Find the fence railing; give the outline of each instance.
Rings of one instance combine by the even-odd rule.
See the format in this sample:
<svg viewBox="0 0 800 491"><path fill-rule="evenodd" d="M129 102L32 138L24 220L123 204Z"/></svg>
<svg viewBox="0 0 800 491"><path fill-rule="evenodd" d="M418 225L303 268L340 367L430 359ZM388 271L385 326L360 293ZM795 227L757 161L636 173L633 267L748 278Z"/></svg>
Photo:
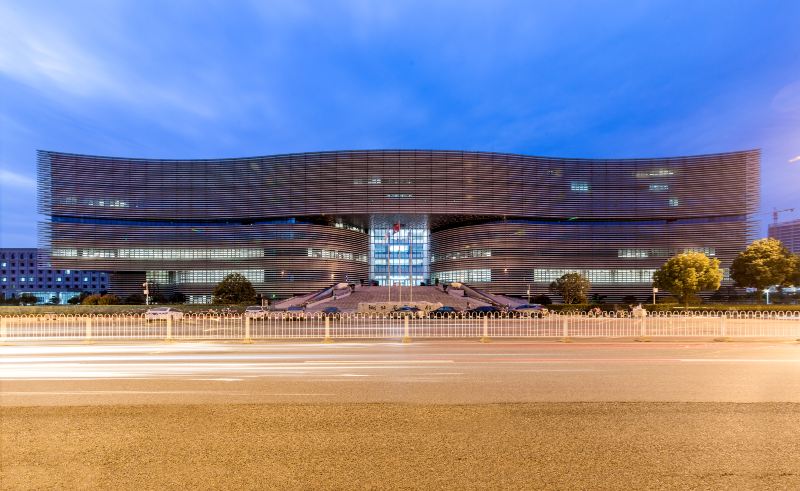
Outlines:
<svg viewBox="0 0 800 491"><path fill-rule="evenodd" d="M338 314L270 313L262 317L250 317L239 314L222 315L186 313L159 319L148 318L145 314L121 315L37 315L0 317L0 342L54 340L240 340L244 341L276 339L401 339L406 341L416 338L511 338L651 337L800 338L800 312L719 311L715 312L655 312L643 317L634 317L628 312L578 313L555 313L518 316L508 314L479 316L462 314L419 317L415 315Z"/></svg>

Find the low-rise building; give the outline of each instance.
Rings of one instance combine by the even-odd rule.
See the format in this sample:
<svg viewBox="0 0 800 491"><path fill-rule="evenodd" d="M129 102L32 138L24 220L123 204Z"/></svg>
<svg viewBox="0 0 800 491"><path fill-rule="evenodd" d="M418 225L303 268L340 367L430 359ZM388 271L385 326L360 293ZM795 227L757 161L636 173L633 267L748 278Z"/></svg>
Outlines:
<svg viewBox="0 0 800 491"><path fill-rule="evenodd" d="M64 269L54 269L47 263L40 260L39 250L35 248L0 248L0 298L5 299L18 297L24 294L31 294L37 298L38 303L46 303L53 302L54 296L58 303L65 303L71 298L78 295L84 291L92 293L100 292L109 289L109 276L107 272Z"/></svg>

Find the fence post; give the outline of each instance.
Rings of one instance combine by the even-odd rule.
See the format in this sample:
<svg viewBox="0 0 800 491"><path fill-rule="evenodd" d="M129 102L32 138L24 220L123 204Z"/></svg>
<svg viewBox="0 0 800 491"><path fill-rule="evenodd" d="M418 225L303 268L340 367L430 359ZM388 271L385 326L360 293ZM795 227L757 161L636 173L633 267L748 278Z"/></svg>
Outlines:
<svg viewBox="0 0 800 491"><path fill-rule="evenodd" d="M725 319L726 321L726 316L723 314L720 318L720 336L724 338L725 336L726 338L726 324Z"/></svg>
<svg viewBox="0 0 800 491"><path fill-rule="evenodd" d="M409 320L410 316L405 314L404 319L404 335L402 339L403 344L404 343L410 343L411 339L409 335Z"/></svg>
<svg viewBox="0 0 800 491"><path fill-rule="evenodd" d="M571 342L570 337L569 339L568 322L568 315L566 314L562 314L562 336L560 340L562 342Z"/></svg>
<svg viewBox="0 0 800 491"><path fill-rule="evenodd" d="M483 334L480 340L481 343L488 343L492 341L489 337L488 332L488 316L484 316L483 319Z"/></svg>
<svg viewBox="0 0 800 491"><path fill-rule="evenodd" d="M323 343L328 344L332 343L333 341L330 334L330 317L326 315L324 318L324 323L325 335L323 341Z"/></svg>
<svg viewBox="0 0 800 491"><path fill-rule="evenodd" d="M253 342L251 338L251 321L250 317L244 316L245 326L245 333L243 341L242 340L243 344L252 344Z"/></svg>
<svg viewBox="0 0 800 491"><path fill-rule="evenodd" d="M8 334L7 318L3 316L4 317L0 317L0 345L4 345L7 344Z"/></svg>
<svg viewBox="0 0 800 491"><path fill-rule="evenodd" d="M93 343L92 336L92 320L91 316L87 316L86 318L85 325L85 337L83 343L86 344L91 344Z"/></svg>
<svg viewBox="0 0 800 491"><path fill-rule="evenodd" d="M173 341L172 333L172 329L173 319L171 315L167 315L167 330L166 335L165 342L169 343Z"/></svg>
<svg viewBox="0 0 800 491"><path fill-rule="evenodd" d="M643 316L638 319L639 325L639 337L634 339L635 341L642 342L649 342L650 338L647 337L646 324L646 318L647 317Z"/></svg>

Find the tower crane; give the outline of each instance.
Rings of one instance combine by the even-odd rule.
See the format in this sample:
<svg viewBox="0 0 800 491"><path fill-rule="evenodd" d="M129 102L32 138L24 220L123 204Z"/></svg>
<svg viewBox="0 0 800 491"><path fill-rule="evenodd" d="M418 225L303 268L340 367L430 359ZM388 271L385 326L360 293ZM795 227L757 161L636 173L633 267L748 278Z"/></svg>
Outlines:
<svg viewBox="0 0 800 491"><path fill-rule="evenodd" d="M777 208L773 208L772 216L773 220L773 224L777 224L779 218L779 214L785 212L794 212L795 210L794 208L790 208L779 210Z"/></svg>

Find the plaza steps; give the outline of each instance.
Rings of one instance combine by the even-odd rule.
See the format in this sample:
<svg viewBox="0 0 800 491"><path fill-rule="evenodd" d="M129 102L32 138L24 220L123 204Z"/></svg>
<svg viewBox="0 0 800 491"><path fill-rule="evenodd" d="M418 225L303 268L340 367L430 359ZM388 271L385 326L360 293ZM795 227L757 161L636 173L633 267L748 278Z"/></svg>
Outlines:
<svg viewBox="0 0 800 491"><path fill-rule="evenodd" d="M309 306L307 312L321 311L326 307L336 307L345 312L355 312L358 308L359 303L381 303L389 301L389 288L384 286L363 286L355 289L351 294L330 300L323 303ZM413 291L414 302L420 302L439 303L463 310L489 304L477 299L449 295L435 286L414 286ZM401 300L403 304L409 302L409 287L403 287L401 297L399 287L391 287L391 301L400 304Z"/></svg>

